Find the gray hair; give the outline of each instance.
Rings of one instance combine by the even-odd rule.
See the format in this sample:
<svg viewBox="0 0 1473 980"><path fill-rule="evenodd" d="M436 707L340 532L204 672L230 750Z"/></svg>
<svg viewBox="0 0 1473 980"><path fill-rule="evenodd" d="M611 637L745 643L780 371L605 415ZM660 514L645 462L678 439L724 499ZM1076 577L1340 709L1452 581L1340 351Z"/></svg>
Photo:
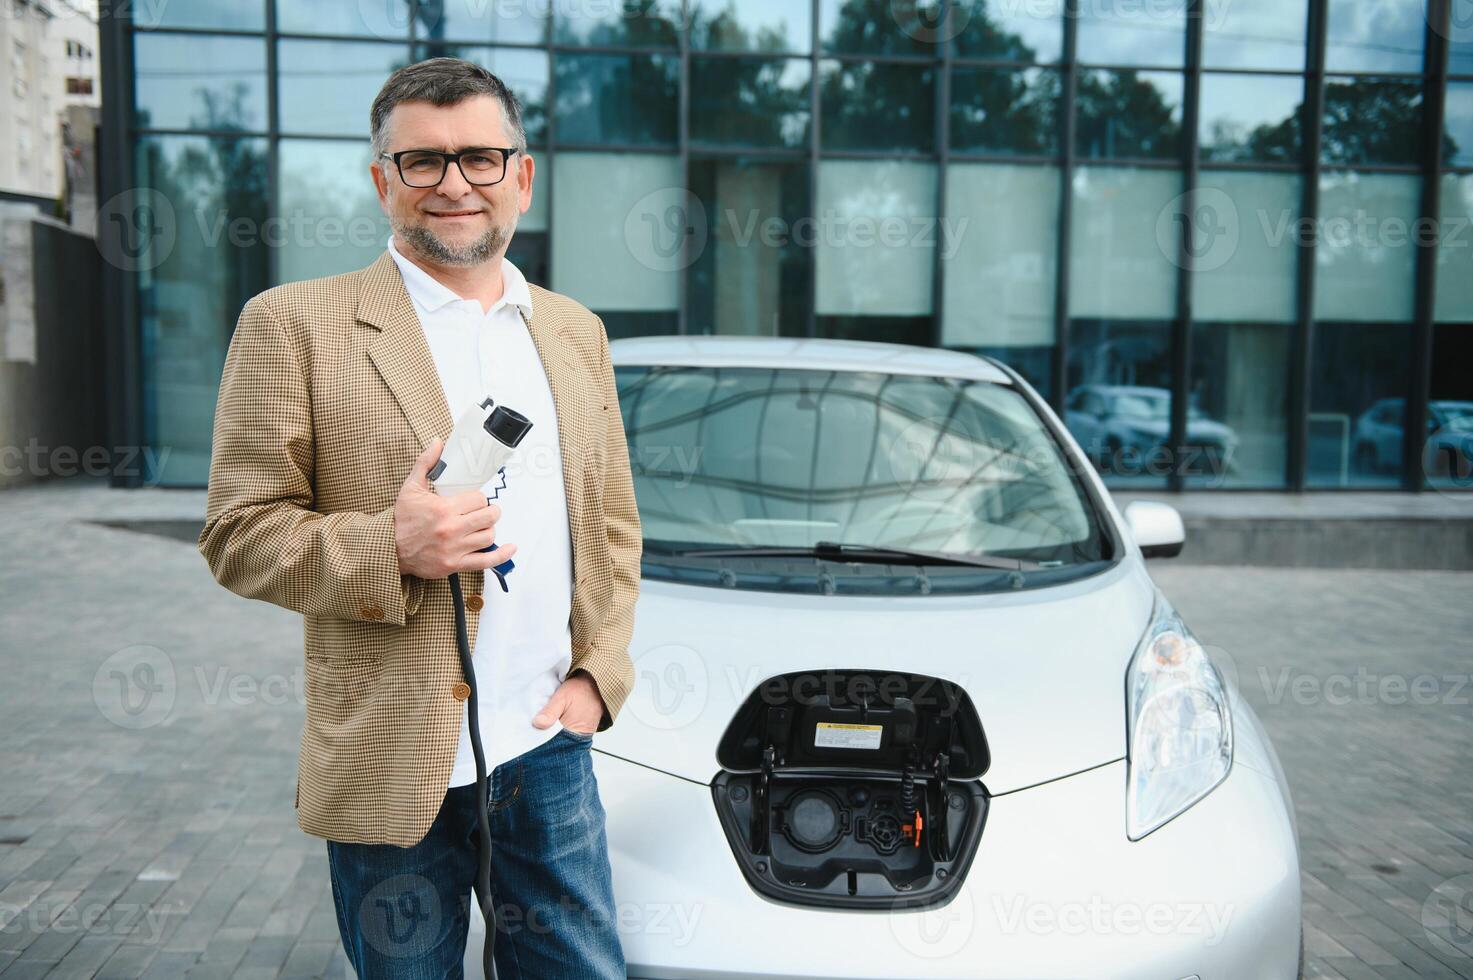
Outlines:
<svg viewBox="0 0 1473 980"><path fill-rule="evenodd" d="M424 101L437 106L449 106L478 95L491 95L499 101L509 137L519 152L525 152L527 146L520 105L514 94L498 77L481 66L463 59L448 57L436 57L402 67L389 76L373 101L370 114L371 151L377 157L386 153L388 117L395 106L403 102Z"/></svg>

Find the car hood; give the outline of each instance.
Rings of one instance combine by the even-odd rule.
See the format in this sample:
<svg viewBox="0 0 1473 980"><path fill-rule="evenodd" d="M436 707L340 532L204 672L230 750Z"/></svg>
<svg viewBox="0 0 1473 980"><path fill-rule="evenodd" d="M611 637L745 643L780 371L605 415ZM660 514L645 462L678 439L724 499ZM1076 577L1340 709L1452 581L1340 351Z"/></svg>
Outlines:
<svg viewBox="0 0 1473 980"><path fill-rule="evenodd" d="M1153 611L1154 589L1138 560L1128 558L1096 576L1058 586L993 595L888 597L828 596L733 590L643 580L631 648L636 682L613 727L595 736L598 750L706 784L718 773L717 745L738 707L763 680L782 673L835 668L902 671L936 676L962 685L976 706L990 748L992 764L982 780L992 794L1018 789L1120 759L1125 755L1124 671Z"/></svg>

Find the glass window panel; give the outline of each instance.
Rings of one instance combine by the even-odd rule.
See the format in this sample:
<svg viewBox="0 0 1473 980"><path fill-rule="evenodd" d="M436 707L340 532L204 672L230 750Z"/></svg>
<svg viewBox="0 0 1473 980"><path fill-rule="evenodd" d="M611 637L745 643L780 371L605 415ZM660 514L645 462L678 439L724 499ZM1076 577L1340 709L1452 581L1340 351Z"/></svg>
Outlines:
<svg viewBox="0 0 1473 980"><path fill-rule="evenodd" d="M1297 76L1252 75L1204 73L1202 78L1199 128L1201 155L1204 160L1298 162L1300 158L1302 135L1301 115L1305 80Z"/></svg>
<svg viewBox="0 0 1473 980"><path fill-rule="evenodd" d="M787 0L690 0L691 46L697 50L729 50L806 53L812 49L811 9L807 3L795 4Z"/></svg>
<svg viewBox="0 0 1473 980"><path fill-rule="evenodd" d="M553 34L555 43L595 46L659 46L672 48L677 47L681 22L681 0L617 0L603 3L552 3Z"/></svg>
<svg viewBox="0 0 1473 980"><path fill-rule="evenodd" d="M1473 492L1473 379L1466 366L1473 363L1473 322L1437 324L1434 333L1427 429L1422 456L1422 469L1428 483L1435 488Z"/></svg>
<svg viewBox="0 0 1473 980"><path fill-rule="evenodd" d="M690 197L683 192L679 156L659 154L558 152L552 159L553 192L558 199L552 215L552 288L574 298L601 314L608 312L654 313L677 310L679 277L682 273L681 239L698 219L702 230L692 244L704 236L704 212L698 218L687 210Z"/></svg>
<svg viewBox="0 0 1473 980"><path fill-rule="evenodd" d="M415 35L422 39L499 43L543 43L547 34L547 20L550 4L544 0L419 0L415 13Z"/></svg>
<svg viewBox="0 0 1473 980"><path fill-rule="evenodd" d="M515 94L522 107L523 124L529 142L535 144L546 139L546 103L549 73L549 59L546 51L511 48L500 48L449 43L428 43L421 46L421 59L440 56L459 57L476 63L498 76Z"/></svg>
<svg viewBox="0 0 1473 980"><path fill-rule="evenodd" d="M711 224L704 248L693 258L688 275L688 328L691 333L780 336L801 336L807 333L808 289L812 275L813 243L803 239L803 227L812 223L808 184L810 171L806 163L768 163L744 159L692 160L689 166L691 192L704 203Z"/></svg>
<svg viewBox="0 0 1473 980"><path fill-rule="evenodd" d="M1191 353L1191 391L1188 412L1186 448L1177 463L1186 484L1199 487L1283 487L1286 479L1290 340L1292 331L1288 325L1257 323L1202 323L1194 323Z"/></svg>
<svg viewBox="0 0 1473 980"><path fill-rule="evenodd" d="M1166 323L1139 323L1089 319L1071 321L1064 422L1111 486L1140 487L1163 487L1174 464L1169 448L1171 326Z"/></svg>
<svg viewBox="0 0 1473 980"><path fill-rule="evenodd" d="M1418 72L1422 70L1426 26L1423 0L1329 0L1325 61L1329 71L1375 71Z"/></svg>
<svg viewBox="0 0 1473 980"><path fill-rule="evenodd" d="M1316 319L1359 321L1405 321L1413 316L1415 250L1413 233L1419 209L1420 179L1409 175L1330 172L1321 176L1319 238L1317 247L1314 308Z"/></svg>
<svg viewBox="0 0 1473 980"><path fill-rule="evenodd" d="M1435 319L1444 322L1473 322L1473 175L1446 175L1442 176L1440 199L1441 222L1436 279Z"/></svg>
<svg viewBox="0 0 1473 980"><path fill-rule="evenodd" d="M1058 73L1047 69L999 69L958 67L953 70L951 116L951 151L1005 154L1029 154L1052 155L1057 153L1058 112L1060 83Z"/></svg>
<svg viewBox="0 0 1473 980"><path fill-rule="evenodd" d="M268 244L265 225L269 184L266 140L185 136L143 136L136 142L135 157L138 185L153 194L156 208L171 215L172 234L152 236L148 246L158 252L142 255L136 277L142 350L145 444L160 448L160 472L147 476L164 484L202 486L207 482L214 412L225 351L240 309L249 298L267 287Z"/></svg>
<svg viewBox="0 0 1473 980"><path fill-rule="evenodd" d="M909 64L843 63L828 61L821 66L820 91L822 122L822 146L827 149L873 149L930 151L934 144L934 120L933 69Z"/></svg>
<svg viewBox="0 0 1473 980"><path fill-rule="evenodd" d="M355 42L284 39L278 42L278 115L282 132L293 133L368 137L370 106L389 74L410 62L408 45Z"/></svg>
<svg viewBox="0 0 1473 980"><path fill-rule="evenodd" d="M821 319L821 334L928 344L933 287L933 262L940 231L935 220L937 170L935 164L892 160L824 160L819 163L816 219L804 232L805 239L815 243L815 311Z"/></svg>
<svg viewBox="0 0 1473 980"><path fill-rule="evenodd" d="M1303 183L1297 174L1207 170L1200 173L1189 226L1193 232L1191 258L1194 317L1198 320L1232 320L1287 323L1296 319L1296 267L1301 228L1298 222Z"/></svg>
<svg viewBox="0 0 1473 980"><path fill-rule="evenodd" d="M536 148L529 150L529 155L535 156L536 166L534 175L532 200L528 210L518 218L517 232L546 232L548 228L547 204L550 185L550 173L542 169L546 157L538 156Z"/></svg>
<svg viewBox="0 0 1473 980"><path fill-rule="evenodd" d="M356 35L391 41L407 41L410 35L409 0L314 0L310 3L303 3L298 0L276 0L276 29L283 33Z"/></svg>
<svg viewBox="0 0 1473 980"><path fill-rule="evenodd" d="M140 3L128 6L134 25L141 28L158 27L245 30L263 31L265 27L265 0L171 0L161 3Z"/></svg>
<svg viewBox="0 0 1473 980"><path fill-rule="evenodd" d="M810 92L811 62L806 59L695 58L690 63L690 139L696 143L804 148L808 144L811 115Z"/></svg>
<svg viewBox="0 0 1473 980"><path fill-rule="evenodd" d="M534 233L520 225L507 247L506 258L513 263L530 283L541 285L548 283L548 236L544 233Z"/></svg>
<svg viewBox="0 0 1473 980"><path fill-rule="evenodd" d="M1058 168L1025 165L953 163L947 170L946 219L941 229L940 258L944 270L942 342L946 346L1004 348L1048 348L1054 344L1054 295L1056 286L1059 173Z"/></svg>
<svg viewBox="0 0 1473 980"><path fill-rule="evenodd" d="M1185 63L1185 40L1186 10L1191 0L1157 0L1143 3L1085 2L1080 4L1077 30L1078 58L1082 63L1152 67L1182 67Z"/></svg>
<svg viewBox="0 0 1473 980"><path fill-rule="evenodd" d="M134 35L135 57L136 126L152 128L264 131L267 127L266 97L265 42L258 38L221 37L138 33Z"/></svg>
<svg viewBox="0 0 1473 980"><path fill-rule="evenodd" d="M1210 68L1249 68L1303 70L1306 64L1308 0L1207 0L1203 6L1203 65Z"/></svg>
<svg viewBox="0 0 1473 980"><path fill-rule="evenodd" d="M1064 0L1031 0L1025 4L1004 0L956 0L948 33L954 33L953 50L958 57L1019 61L1056 62L1061 59L1064 21Z"/></svg>
<svg viewBox="0 0 1473 980"><path fill-rule="evenodd" d="M1412 164L1418 162L1421 139L1423 97L1419 80L1363 78L1329 78L1326 83L1322 145L1322 160L1332 164Z"/></svg>
<svg viewBox="0 0 1473 980"><path fill-rule="evenodd" d="M1445 128L1443 140L1443 165L1451 167L1473 167L1473 82L1454 82L1447 85L1445 111Z"/></svg>
<svg viewBox="0 0 1473 980"><path fill-rule="evenodd" d="M1449 36L1449 71L1454 74L1473 75L1473 0L1453 0Z"/></svg>
<svg viewBox="0 0 1473 980"><path fill-rule="evenodd" d="M1366 324L1316 323L1311 361L1309 432L1306 482L1312 486L1394 487L1401 483L1405 401L1409 375L1410 329L1407 324Z"/></svg>
<svg viewBox="0 0 1473 980"><path fill-rule="evenodd" d="M1077 94L1077 153L1095 158L1175 158L1180 153L1183 87L1183 76L1178 73L1095 70L1080 72Z"/></svg>
<svg viewBox="0 0 1473 980"><path fill-rule="evenodd" d="M658 55L595 55L555 54L556 85L555 110L558 141L562 143L604 144L674 144L677 134L677 93L678 57Z"/></svg>
<svg viewBox="0 0 1473 980"><path fill-rule="evenodd" d="M286 282L335 274L368 266L384 249L391 228L380 207L369 169L371 155L368 143L342 140L304 140L282 139L279 146L279 197L278 216L286 231L281 240L278 262L279 281Z"/></svg>
<svg viewBox="0 0 1473 980"><path fill-rule="evenodd" d="M1180 171L1081 166L1074 174L1072 192L1069 286L1070 315L1075 317L1174 318L1179 231L1171 220L1169 209L1183 189Z"/></svg>
<svg viewBox="0 0 1473 980"><path fill-rule="evenodd" d="M822 50L841 53L885 54L934 54L939 25L943 25L941 0L819 0L818 27Z"/></svg>

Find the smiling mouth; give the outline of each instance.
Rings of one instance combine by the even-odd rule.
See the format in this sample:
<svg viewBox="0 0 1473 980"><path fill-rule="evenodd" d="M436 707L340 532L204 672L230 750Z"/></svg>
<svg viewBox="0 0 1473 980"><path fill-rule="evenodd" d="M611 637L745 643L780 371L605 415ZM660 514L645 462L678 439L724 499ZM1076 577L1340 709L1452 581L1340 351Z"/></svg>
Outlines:
<svg viewBox="0 0 1473 980"><path fill-rule="evenodd" d="M433 217L443 218L460 217L466 217L483 213L478 208L471 210L447 211L428 211L426 213Z"/></svg>

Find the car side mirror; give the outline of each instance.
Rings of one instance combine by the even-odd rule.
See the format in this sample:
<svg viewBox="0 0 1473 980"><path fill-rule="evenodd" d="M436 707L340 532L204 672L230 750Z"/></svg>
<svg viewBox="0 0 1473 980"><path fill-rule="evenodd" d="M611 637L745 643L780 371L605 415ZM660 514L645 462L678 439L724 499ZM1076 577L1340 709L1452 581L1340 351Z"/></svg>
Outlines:
<svg viewBox="0 0 1473 980"><path fill-rule="evenodd" d="M1185 536L1184 524L1178 511L1171 505L1159 502L1138 500L1128 504L1123 515L1144 558L1164 558L1177 557L1183 548Z"/></svg>

